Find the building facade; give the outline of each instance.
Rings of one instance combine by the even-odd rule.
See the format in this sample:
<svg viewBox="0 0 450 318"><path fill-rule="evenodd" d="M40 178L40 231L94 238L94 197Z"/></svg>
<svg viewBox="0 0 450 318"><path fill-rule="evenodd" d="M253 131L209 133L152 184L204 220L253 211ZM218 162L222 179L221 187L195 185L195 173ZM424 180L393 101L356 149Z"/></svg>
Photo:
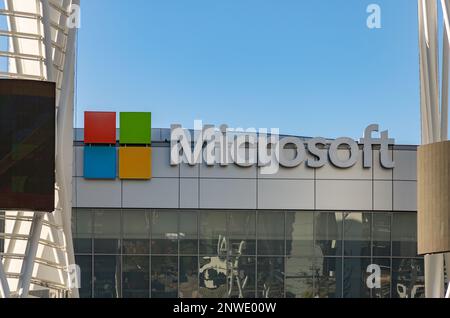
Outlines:
<svg viewBox="0 0 450 318"><path fill-rule="evenodd" d="M416 146L394 145L388 152L395 162L395 169L385 169L380 163L380 152L375 146L372 152L373 166L365 169L361 159L349 169L337 168L330 164L314 169L303 164L293 168L282 168L273 175L262 174L259 167L190 165L170 165L170 129L152 129L152 180L91 180L84 178L84 131L77 128L74 143L73 196L72 228L76 262L81 268L80 297L116 297L245 298L315 297L346 298L370 297L379 298L412 298L424 296L424 259L417 255L416 177ZM379 281L373 279L374 268L379 270ZM339 149L344 155L347 150Z"/></svg>

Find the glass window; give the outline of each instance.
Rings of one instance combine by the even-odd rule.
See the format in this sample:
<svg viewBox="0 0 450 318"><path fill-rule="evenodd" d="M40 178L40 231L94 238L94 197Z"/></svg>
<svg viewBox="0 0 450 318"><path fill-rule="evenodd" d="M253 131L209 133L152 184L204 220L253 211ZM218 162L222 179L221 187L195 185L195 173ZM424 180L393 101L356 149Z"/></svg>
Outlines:
<svg viewBox="0 0 450 318"><path fill-rule="evenodd" d="M81 285L79 291L80 298L92 298L92 257L91 255L75 255L76 264L80 267L81 281Z"/></svg>
<svg viewBox="0 0 450 318"><path fill-rule="evenodd" d="M149 256L123 256L122 293L122 297L127 298L147 298L150 296L149 293L150 282L149 275L150 277L149 268Z"/></svg>
<svg viewBox="0 0 450 318"><path fill-rule="evenodd" d="M424 267L423 259L393 259L392 268L392 298L423 298L425 294Z"/></svg>
<svg viewBox="0 0 450 318"><path fill-rule="evenodd" d="M252 211L247 211L243 212L228 212L228 229L230 249L229 250L232 255L255 255L256 251L256 212Z"/></svg>
<svg viewBox="0 0 450 318"><path fill-rule="evenodd" d="M372 298L390 298L391 288L391 260L387 258L375 258L372 263L378 265L380 268L381 275L380 280L380 288L375 288L371 290L372 294Z"/></svg>
<svg viewBox="0 0 450 318"><path fill-rule="evenodd" d="M199 298L198 285L198 256L181 256L179 260L180 264L179 283L179 298Z"/></svg>
<svg viewBox="0 0 450 318"><path fill-rule="evenodd" d="M151 298L178 298L178 258L169 256L152 256L151 261Z"/></svg>
<svg viewBox="0 0 450 318"><path fill-rule="evenodd" d="M150 245L149 241L150 231L150 214L143 210L123 210L123 254L150 254Z"/></svg>
<svg viewBox="0 0 450 318"><path fill-rule="evenodd" d="M198 253L198 225L197 212L193 211L181 211L179 215L179 244L180 254L185 255L194 255Z"/></svg>
<svg viewBox="0 0 450 318"><path fill-rule="evenodd" d="M256 264L255 257L247 256L229 256L229 284L228 288L229 292L229 297L234 298L254 298L256 295Z"/></svg>
<svg viewBox="0 0 450 318"><path fill-rule="evenodd" d="M298 212L292 213L288 212L286 215L286 254L294 256L314 256L313 241L314 243L313 234L314 214L311 212Z"/></svg>
<svg viewBox="0 0 450 318"><path fill-rule="evenodd" d="M284 298L284 257L258 257L257 264L258 279L257 294L258 298Z"/></svg>
<svg viewBox="0 0 450 318"><path fill-rule="evenodd" d="M93 226L93 218L94 214L92 210L82 209L76 209L74 217L75 221L75 230L73 234L74 238L74 247L75 253L92 253L92 248Z"/></svg>
<svg viewBox="0 0 450 318"><path fill-rule="evenodd" d="M259 212L258 215L258 255L285 255L285 227L284 212Z"/></svg>
<svg viewBox="0 0 450 318"><path fill-rule="evenodd" d="M315 250L316 256L342 256L342 228L343 226L342 221L343 217L342 213L336 213L320 212L316 213L315 222Z"/></svg>
<svg viewBox="0 0 450 318"><path fill-rule="evenodd" d="M286 298L313 298L313 258L301 258L291 257L286 259Z"/></svg>
<svg viewBox="0 0 450 318"><path fill-rule="evenodd" d="M370 290L367 284L367 279L370 275L367 271L367 269L370 264L370 258L344 258L343 283L343 298L370 298Z"/></svg>
<svg viewBox="0 0 450 318"><path fill-rule="evenodd" d="M371 256L371 213L365 213L353 212L351 213L344 213L344 256Z"/></svg>
<svg viewBox="0 0 450 318"><path fill-rule="evenodd" d="M162 254L164 255L169 254L178 255L178 213L171 211L153 211L152 214L152 224L151 231L152 237L151 254Z"/></svg>
<svg viewBox="0 0 450 318"><path fill-rule="evenodd" d="M95 235L94 244L94 249L95 253L104 254L116 254L120 253L120 234L121 222L120 211L114 210L96 210L94 218L94 237Z"/></svg>
<svg viewBox="0 0 450 318"><path fill-rule="evenodd" d="M120 256L102 256L96 255L94 258L94 298L115 298L120 297L121 269L120 268Z"/></svg>
<svg viewBox="0 0 450 318"><path fill-rule="evenodd" d="M315 295L316 298L342 298L342 258L319 257L314 260L314 265Z"/></svg>
<svg viewBox="0 0 450 318"><path fill-rule="evenodd" d="M228 292L227 285L228 271L227 260L226 256L203 256L205 257L200 257L199 262L200 269L199 270L199 291L202 298L228 298Z"/></svg>
<svg viewBox="0 0 450 318"><path fill-rule="evenodd" d="M200 212L200 229L199 227L200 235L200 254L207 255L211 255L226 254L228 249L227 245L226 234L226 221L227 213L220 211L211 211L209 212Z"/></svg>
<svg viewBox="0 0 450 318"><path fill-rule="evenodd" d="M391 256L391 214L385 213L374 213L373 216L372 234L373 236L373 256Z"/></svg>
<svg viewBox="0 0 450 318"><path fill-rule="evenodd" d="M417 218L415 213L406 213L393 213L392 238L392 252L393 256L417 257Z"/></svg>

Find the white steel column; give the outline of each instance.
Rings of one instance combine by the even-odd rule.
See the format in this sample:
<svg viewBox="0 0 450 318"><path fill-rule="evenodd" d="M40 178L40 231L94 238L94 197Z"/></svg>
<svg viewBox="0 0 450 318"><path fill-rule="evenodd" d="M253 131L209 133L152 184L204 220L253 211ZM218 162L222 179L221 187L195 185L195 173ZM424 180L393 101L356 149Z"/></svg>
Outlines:
<svg viewBox="0 0 450 318"><path fill-rule="evenodd" d="M10 293L9 286L6 275L4 269L3 263L1 257L0 258L0 298L8 298L10 297Z"/></svg>
<svg viewBox="0 0 450 318"><path fill-rule="evenodd" d="M20 298L27 298L29 293L36 255L39 243L42 227L44 217L44 213L40 212L35 212L34 214L32 223L30 231L30 236L26 248L25 257L23 261L22 268L20 275L19 280L17 291Z"/></svg>

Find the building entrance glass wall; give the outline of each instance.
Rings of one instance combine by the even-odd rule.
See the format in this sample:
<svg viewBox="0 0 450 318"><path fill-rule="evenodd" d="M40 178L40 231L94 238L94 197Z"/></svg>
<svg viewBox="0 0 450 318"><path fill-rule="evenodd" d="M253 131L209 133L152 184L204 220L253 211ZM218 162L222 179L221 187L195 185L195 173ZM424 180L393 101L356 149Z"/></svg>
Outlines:
<svg viewBox="0 0 450 318"><path fill-rule="evenodd" d="M417 256L416 227L416 213L402 212L370 212L266 211L164 210L74 209L73 218L73 230L77 265L81 267L81 297L202 298L235 298L239 297L300 298L355 298L359 297L388 298L424 297L423 259ZM381 288L369 289L367 279L372 272L366 272L370 264L377 264L381 270Z"/></svg>

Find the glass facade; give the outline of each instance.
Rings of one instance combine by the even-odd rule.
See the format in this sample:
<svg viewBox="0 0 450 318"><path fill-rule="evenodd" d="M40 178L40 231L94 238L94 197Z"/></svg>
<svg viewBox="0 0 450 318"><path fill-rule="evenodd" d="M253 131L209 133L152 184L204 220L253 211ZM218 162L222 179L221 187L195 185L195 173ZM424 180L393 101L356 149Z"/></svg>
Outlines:
<svg viewBox="0 0 450 318"><path fill-rule="evenodd" d="M416 227L416 213L397 212L241 211L195 210L179 210L75 209L73 214L74 242L77 263L81 268L81 297L168 298L283 298L352 298L369 297L375 298L424 297L423 259L417 256ZM374 264L379 270L380 275L379 284L372 288L373 274L369 266Z"/></svg>

